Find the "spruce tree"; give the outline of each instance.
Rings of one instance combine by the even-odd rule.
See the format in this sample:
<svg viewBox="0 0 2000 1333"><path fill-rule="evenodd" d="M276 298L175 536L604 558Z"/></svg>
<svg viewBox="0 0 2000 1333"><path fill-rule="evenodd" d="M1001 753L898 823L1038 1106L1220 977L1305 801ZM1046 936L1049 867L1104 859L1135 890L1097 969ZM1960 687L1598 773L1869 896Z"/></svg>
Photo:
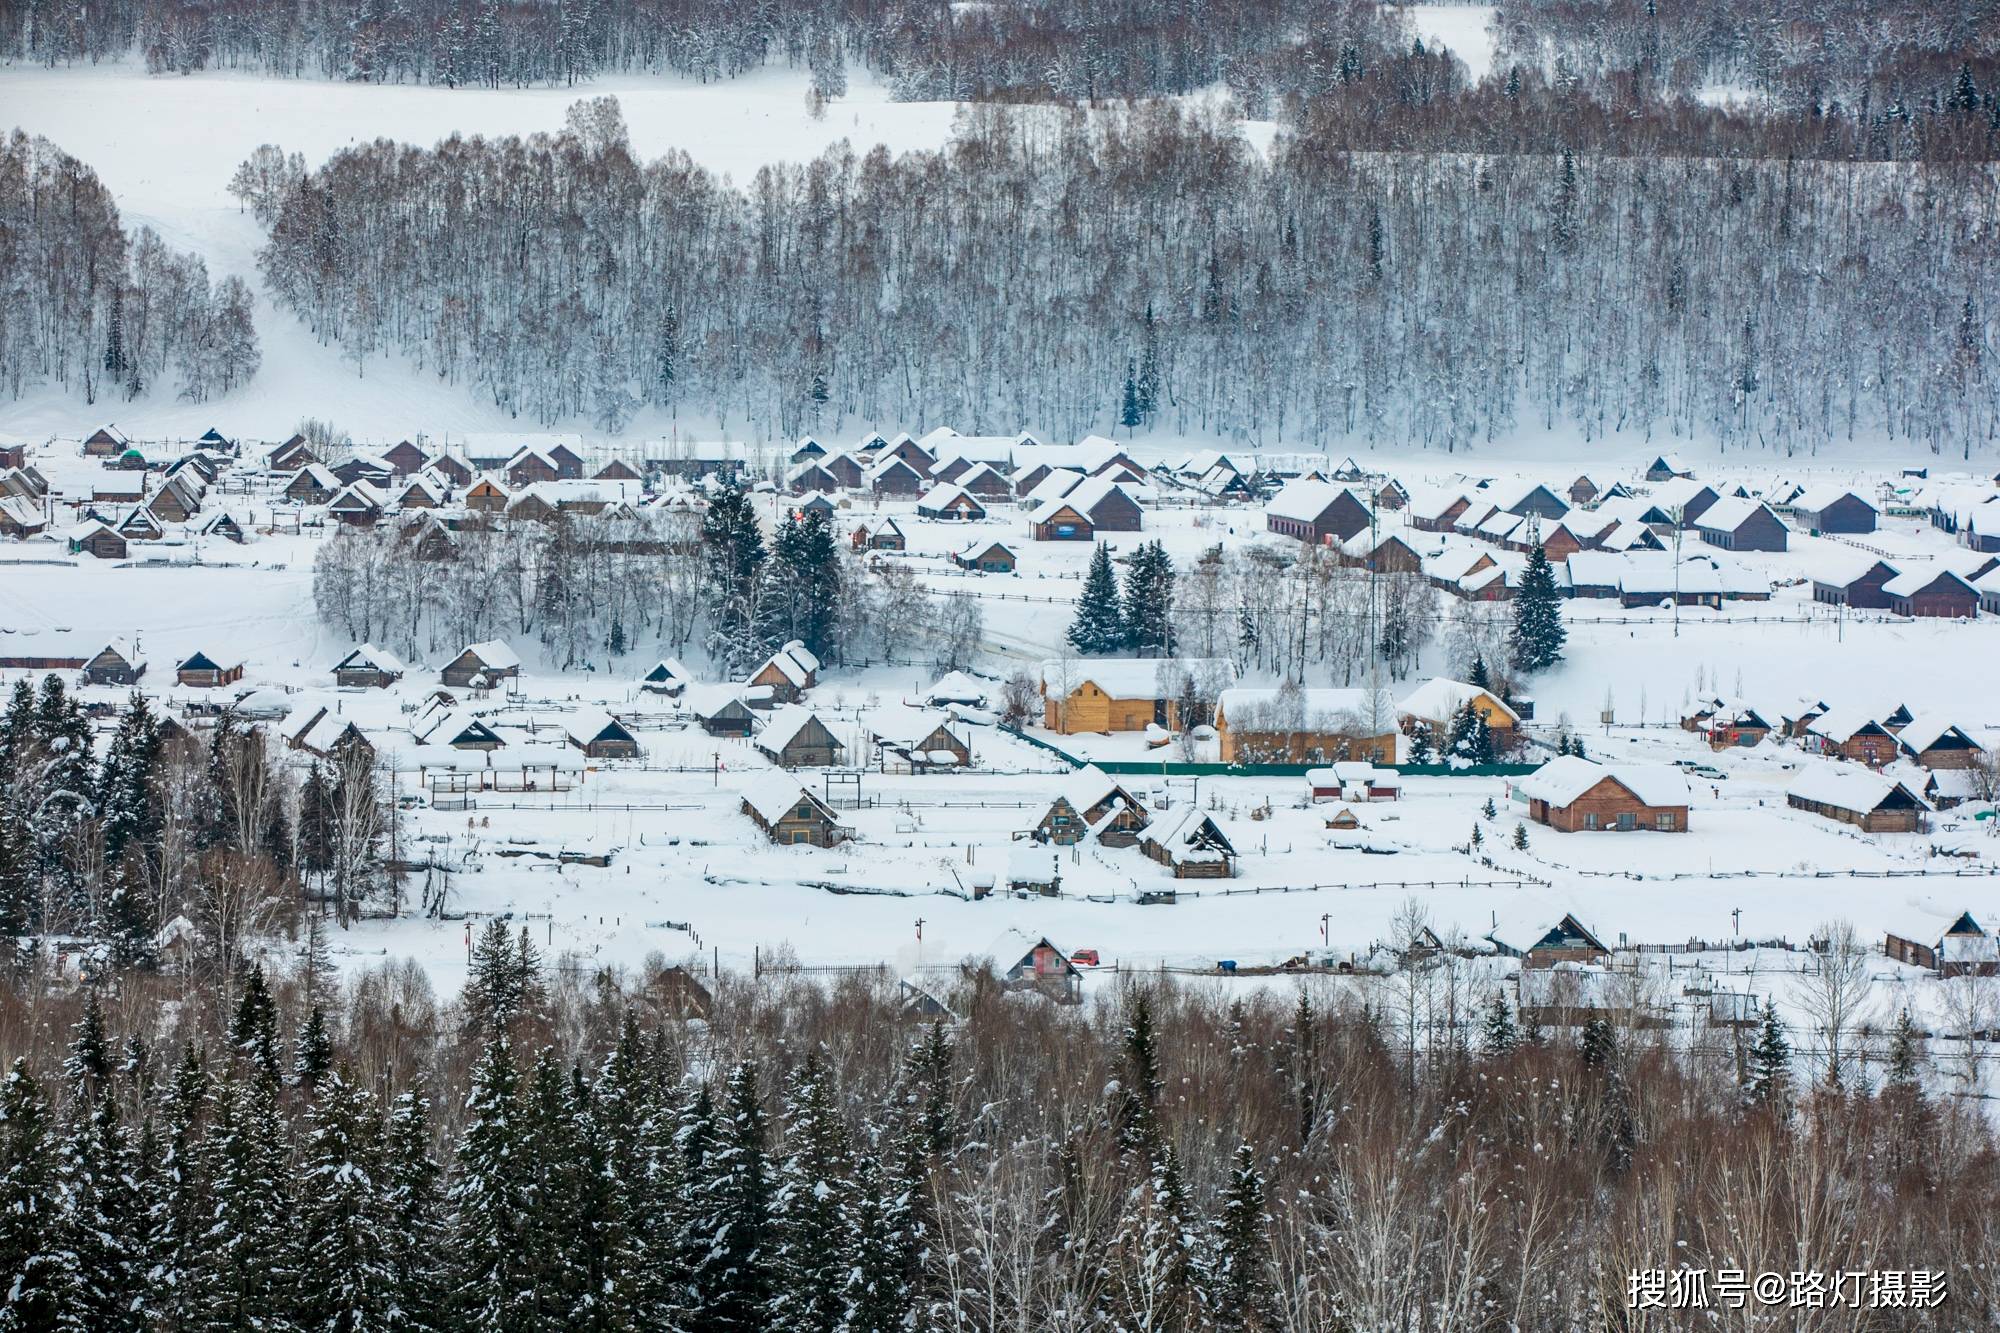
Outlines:
<svg viewBox="0 0 2000 1333"><path fill-rule="evenodd" d="M252 964L230 1030L230 1040L235 1053L251 1065L254 1075L278 1083L281 1079L277 1009L266 984L261 964Z"/></svg>
<svg viewBox="0 0 2000 1333"><path fill-rule="evenodd" d="M1211 1244L1215 1267L1210 1282L1209 1306L1232 1326L1250 1333L1281 1327L1273 1276L1265 1188L1250 1144L1239 1145L1221 1196L1219 1214L1213 1224Z"/></svg>
<svg viewBox="0 0 2000 1333"><path fill-rule="evenodd" d="M612 1175L611 1140L605 1117L598 1112L594 1090L574 1066L566 1083L562 1112L570 1125L570 1139L574 1146L569 1169L572 1179L566 1191L573 1203L575 1221L567 1241L571 1251L568 1328L617 1333L644 1327L638 1302L640 1256L634 1246L621 1183Z"/></svg>
<svg viewBox="0 0 2000 1333"><path fill-rule="evenodd" d="M1580 1058L1585 1067L1602 1069L1610 1067L1616 1056L1616 1034L1608 1020L1600 1013L1594 1011L1582 1026L1579 1045Z"/></svg>
<svg viewBox="0 0 2000 1333"><path fill-rule="evenodd" d="M700 1325L721 1333L751 1333L768 1327L775 1287L771 1181L767 1156L766 1118L760 1100L756 1065L746 1061L735 1066L727 1078L715 1142L710 1154L701 1209L708 1246L695 1271Z"/></svg>
<svg viewBox="0 0 2000 1333"><path fill-rule="evenodd" d="M767 556L760 526L750 495L738 487L727 487L712 497L702 519L700 538L707 605L711 608L710 651L731 670L748 670L762 654L754 633L758 584Z"/></svg>
<svg viewBox="0 0 2000 1333"><path fill-rule="evenodd" d="M526 1178L527 1211L521 1219L521 1244L528 1300L532 1302L538 1321L545 1327L578 1325L579 1306L587 1296L580 1236L584 1225L580 1176L581 1152L576 1123L571 1115L565 1077L553 1051L545 1048L533 1064L521 1104L518 1142Z"/></svg>
<svg viewBox="0 0 2000 1333"><path fill-rule="evenodd" d="M1566 634L1561 614L1561 598L1545 548L1538 540L1530 552L1520 588L1514 600L1514 621L1509 639L1513 668L1524 675L1539 672L1562 660Z"/></svg>
<svg viewBox="0 0 2000 1333"><path fill-rule="evenodd" d="M1126 1074L1119 1091L1118 1124L1121 1144L1126 1150L1150 1156L1158 1150L1161 1140L1157 1102L1162 1087L1155 1029L1148 995L1143 991L1133 991L1131 1017L1124 1031Z"/></svg>
<svg viewBox="0 0 2000 1333"><path fill-rule="evenodd" d="M1524 822L1518 821L1512 837L1512 845L1515 851L1526 851L1529 846L1529 836Z"/></svg>
<svg viewBox="0 0 2000 1333"><path fill-rule="evenodd" d="M332 1045L321 1005L314 1002L296 1040L291 1075L294 1083L311 1091L316 1091L320 1081L328 1072L332 1063Z"/></svg>
<svg viewBox="0 0 2000 1333"><path fill-rule="evenodd" d="M526 1219L529 1212L529 1163L526 1159L519 1082L506 1036L499 1032L488 1043L473 1073L466 1105L468 1122L458 1141L458 1173L449 1195L451 1247L450 1299L455 1326L504 1333L524 1333L544 1326L535 1308L532 1265L538 1257L527 1253Z"/></svg>
<svg viewBox="0 0 2000 1333"><path fill-rule="evenodd" d="M505 1034L522 1012L524 1002L521 954L504 921L497 917L488 920L474 947L468 980L461 996L469 1032L489 1038Z"/></svg>
<svg viewBox="0 0 2000 1333"><path fill-rule="evenodd" d="M155 1265L152 1277L160 1326L171 1329L193 1327L198 1317L192 1298L211 1202L207 1187L203 1133L210 1085L205 1062L192 1043L187 1043L165 1092L162 1107L162 1154L157 1175L158 1187L149 1212L149 1237Z"/></svg>
<svg viewBox="0 0 2000 1333"><path fill-rule="evenodd" d="M388 1326L400 1302L396 1271L389 1258L391 1216L386 1202L387 1173L379 1105L371 1093L350 1083L340 1070L330 1070L308 1113L298 1169L299 1188L296 1211L288 1228L295 1250L291 1266L295 1277L293 1317L301 1329L363 1330Z"/></svg>
<svg viewBox="0 0 2000 1333"><path fill-rule="evenodd" d="M1489 670L1482 654L1476 653L1466 682L1479 689L1490 691L1492 687Z"/></svg>
<svg viewBox="0 0 2000 1333"><path fill-rule="evenodd" d="M248 1080L227 1076L212 1092L204 1154L209 1193L205 1224L197 1249L188 1302L209 1329L279 1330L296 1274L296 1257L288 1242L287 1225L293 1207L286 1188L291 1178L276 1103L277 1079L254 1070Z"/></svg>
<svg viewBox="0 0 2000 1333"><path fill-rule="evenodd" d="M1759 1037L1752 1049L1749 1073L1745 1088L1745 1100L1751 1106L1770 1111L1783 1118L1789 1108L1791 1089L1791 1049L1782 1025L1771 1002L1767 997L1761 1015Z"/></svg>
<svg viewBox="0 0 2000 1333"><path fill-rule="evenodd" d="M393 1290L397 1293L401 1329L411 1333L427 1333L444 1329L443 1251L445 1236L438 1185L440 1172L431 1150L428 1101L419 1092L407 1091L398 1096L389 1114L386 1131L383 1206L385 1222L385 1258Z"/></svg>
<svg viewBox="0 0 2000 1333"><path fill-rule="evenodd" d="M850 1214L856 1192L846 1132L833 1099L825 1063L816 1050L801 1063L788 1087L784 1118L786 1153L777 1173L773 1204L774 1262L777 1291L774 1313L777 1325L804 1333L833 1333L842 1327L849 1301L849 1279L857 1261L854 1222Z"/></svg>
<svg viewBox="0 0 2000 1333"><path fill-rule="evenodd" d="M1510 1008L1503 994L1496 990L1488 1002L1483 1025L1482 1047L1487 1056L1498 1057L1510 1054L1519 1044L1519 1034Z"/></svg>
<svg viewBox="0 0 2000 1333"><path fill-rule="evenodd" d="M23 1330L55 1329L78 1309L76 1258L67 1245L63 1224L63 1192L57 1183L57 1159L52 1135L49 1107L24 1058L17 1058L0 1084L0 1268L8 1284L0 1293L0 1327Z"/></svg>
<svg viewBox="0 0 2000 1333"><path fill-rule="evenodd" d="M844 1290L846 1327L860 1332L905 1328L911 1307L910 1270L915 1263L909 1222L911 1211L909 1195L891 1183L885 1186L875 1151L864 1150L854 1155L851 1204L849 1210L853 1255Z"/></svg>
<svg viewBox="0 0 2000 1333"><path fill-rule="evenodd" d="M1094 548L1066 642L1076 653L1086 656L1114 654L1123 650L1127 639L1120 598L1108 548L1100 543Z"/></svg>
<svg viewBox="0 0 2000 1333"><path fill-rule="evenodd" d="M1139 655L1154 656L1171 656L1174 649L1172 623L1176 577L1172 561L1161 542L1155 541L1138 545L1128 563L1124 585L1121 615L1127 649Z"/></svg>
<svg viewBox="0 0 2000 1333"><path fill-rule="evenodd" d="M1120 426L1135 428L1141 423L1143 414L1141 409L1134 362L1128 358L1123 386L1119 419Z"/></svg>
<svg viewBox="0 0 2000 1333"><path fill-rule="evenodd" d="M1430 722L1414 721L1410 724L1405 759L1406 764L1420 766L1437 763L1437 756L1433 730Z"/></svg>
<svg viewBox="0 0 2000 1333"><path fill-rule="evenodd" d="M1923 1059L1922 1040L1908 1009L1900 1011L1891 1036L1891 1043L1884 1087L1884 1095L1912 1102L1920 1100L1923 1094L1921 1077Z"/></svg>

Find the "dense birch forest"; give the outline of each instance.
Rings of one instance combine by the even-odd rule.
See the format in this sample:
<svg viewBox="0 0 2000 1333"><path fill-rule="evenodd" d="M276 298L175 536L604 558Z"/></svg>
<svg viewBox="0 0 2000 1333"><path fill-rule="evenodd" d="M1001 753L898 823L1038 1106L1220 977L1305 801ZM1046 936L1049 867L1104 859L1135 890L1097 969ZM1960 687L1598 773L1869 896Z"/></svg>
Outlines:
<svg viewBox="0 0 2000 1333"><path fill-rule="evenodd" d="M432 0L115 0L81 7L44 0L0 0L0 56L57 66L140 54L153 71L247 70L290 77L488 87L575 85L603 73L664 73L716 82L774 65L808 68L821 91L836 96L854 64L909 100L1070 99L1185 93L1223 81L1253 99L1350 81L1371 49L1350 30L1396 25L1373 5L1273 0L1027 0L955 5L928 0L817 0L716 5L694 0ZM1861 0L1806 4L1797 0L1750 9L1721 0L1527 0L1503 7L1497 25L1502 66L1568 80L1621 78L1678 94L1717 84L1738 87L1780 106L1921 107L1964 68L1988 88L2000 66L2000 25L1990 5L1896 6Z"/></svg>
<svg viewBox="0 0 2000 1333"><path fill-rule="evenodd" d="M200 256L170 250L150 228L124 229L110 193L90 168L45 139L16 131L0 143L0 383L10 399L43 382L61 385L88 402L173 393L196 402L250 380L262 361L251 317L253 299L247 284L234 275L213 283Z"/></svg>
<svg viewBox="0 0 2000 1333"><path fill-rule="evenodd" d="M1593 1023L1557 1034L1517 1019L1475 963L1430 950L1397 975L1335 988L1222 996L1196 988L1130 984L1088 1008L1066 1009L968 974L934 979L959 1018L939 1022L905 1006L894 985L865 974L825 983L770 960L758 977L707 978L711 1002L661 960L630 975L543 958L528 932L496 920L482 930L463 995L439 996L413 964L388 964L335 989L319 942L236 973L130 977L115 991L54 991L25 976L0 993L0 1247L9 1326L37 1328L937 1330L1412 1330L1643 1328L1945 1330L1986 1323L1995 1307L1996 1159L1991 1125L1957 1097L1952 1058L1907 1025L1854 1040L1829 1078L1780 1023L1679 1048L1664 1031ZM1779 1273L1777 1304L1729 1300L1717 1270ZM1678 1277L1682 1267L1704 1275L1697 1306Z"/></svg>
<svg viewBox="0 0 2000 1333"><path fill-rule="evenodd" d="M580 102L558 135L357 146L313 169L272 149L245 166L242 195L271 229L260 262L272 296L358 361L394 352L537 423L578 415L616 432L641 404L718 420L723 430L770 437L939 420L1000 430L1028 423L1061 437L1114 429L1130 365L1150 366L1159 387L1142 429L1269 444L1357 441L1457 450L1514 430L1711 438L1727 447L1795 450L1855 436L1882 436L1956 454L1992 438L1996 191L1983 108L1882 136L1870 125L1765 130L1718 114L1694 125L1696 144L1573 90L1533 82L1493 93L1479 113L1425 88L1449 89L1457 65L1419 53L1392 58L1376 75L1386 118L1344 98L1312 103L1265 156L1249 146L1229 112L1157 101L1101 111L972 107L946 149L902 156L837 148L732 188L681 156L635 161L614 99ZM1486 112L1522 131L1512 152L1444 151Z"/></svg>

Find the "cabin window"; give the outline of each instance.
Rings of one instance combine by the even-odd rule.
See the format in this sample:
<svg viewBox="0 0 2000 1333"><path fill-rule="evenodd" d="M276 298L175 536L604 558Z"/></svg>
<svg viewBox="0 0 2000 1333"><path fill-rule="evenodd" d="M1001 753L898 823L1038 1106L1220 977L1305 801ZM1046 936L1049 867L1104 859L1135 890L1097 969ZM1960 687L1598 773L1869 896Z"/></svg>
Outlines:
<svg viewBox="0 0 2000 1333"><path fill-rule="evenodd" d="M1676 825L1676 816L1671 812L1661 812L1657 818L1657 828L1661 831L1673 831Z"/></svg>
<svg viewBox="0 0 2000 1333"><path fill-rule="evenodd" d="M1599 819L1597 814L1586 812L1583 817L1583 827L1587 830L1596 830L1599 826Z"/></svg>
<svg viewBox="0 0 2000 1333"><path fill-rule="evenodd" d="M802 819L810 819L812 814L811 807L807 804L801 804L795 812L795 817Z"/></svg>
<svg viewBox="0 0 2000 1333"><path fill-rule="evenodd" d="M790 842L795 845L806 844L810 842L811 835L809 830L796 829L791 831Z"/></svg>
<svg viewBox="0 0 2000 1333"><path fill-rule="evenodd" d="M1636 816L1632 813L1626 812L1618 815L1617 820L1617 827L1619 831L1630 831L1636 828L1637 824Z"/></svg>

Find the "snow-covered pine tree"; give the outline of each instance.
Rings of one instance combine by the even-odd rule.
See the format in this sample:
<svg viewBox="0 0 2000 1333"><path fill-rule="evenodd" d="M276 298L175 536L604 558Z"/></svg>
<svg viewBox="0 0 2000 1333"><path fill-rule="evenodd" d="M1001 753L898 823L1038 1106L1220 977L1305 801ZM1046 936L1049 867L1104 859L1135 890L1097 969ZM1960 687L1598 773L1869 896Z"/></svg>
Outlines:
<svg viewBox="0 0 2000 1333"><path fill-rule="evenodd" d="M876 1153L884 1146L871 1134L865 1136L866 1146L853 1156L852 1200L848 1213L852 1229L853 1259L844 1284L844 1326L859 1333L904 1328L911 1309L912 1275L917 1259L911 1222L913 1214L910 1192L893 1179L885 1183Z"/></svg>
<svg viewBox="0 0 2000 1333"><path fill-rule="evenodd" d="M253 1075L278 1084L282 1075L278 1047L279 1039L278 1014L260 963L253 965L247 977L230 1030L231 1045L237 1056L249 1062Z"/></svg>
<svg viewBox="0 0 2000 1333"><path fill-rule="evenodd" d="M212 1091L202 1165L209 1184L208 1209L198 1247L187 1301L206 1327L278 1332L287 1326L282 1318L296 1275L294 1254L288 1243L287 1226L293 1203L286 1188L291 1178L277 1106L277 1079L253 1068L247 1080L228 1074Z"/></svg>
<svg viewBox="0 0 2000 1333"><path fill-rule="evenodd" d="M760 1099L756 1064L746 1061L732 1068L726 1082L715 1142L709 1156L701 1210L708 1246L695 1271L698 1303L695 1313L699 1326L723 1333L754 1333L769 1326L775 1286L771 1180L767 1155L766 1117Z"/></svg>
<svg viewBox="0 0 2000 1333"><path fill-rule="evenodd" d="M161 742L156 721L144 696L135 692L131 697L97 774L96 806L101 823L104 862L114 865L131 845L149 843L157 837L160 811L154 793Z"/></svg>
<svg viewBox="0 0 2000 1333"><path fill-rule="evenodd" d="M1482 653L1476 653L1467 678L1467 683L1481 690L1491 690L1492 686L1488 668Z"/></svg>
<svg viewBox="0 0 2000 1333"><path fill-rule="evenodd" d="M806 1333L832 1333L841 1328L848 1309L850 1278L858 1262L854 1219L849 1215L857 1194L846 1131L834 1102L825 1060L814 1050L800 1064L789 1083L784 1110L785 1153L776 1174L772 1209L776 1290L773 1312L776 1325Z"/></svg>
<svg viewBox="0 0 2000 1333"><path fill-rule="evenodd" d="M332 1045L321 1004L316 1002L311 1005L306 1022L301 1027L295 1041L291 1077L294 1084L316 1093L320 1082L332 1067Z"/></svg>
<svg viewBox="0 0 2000 1333"><path fill-rule="evenodd" d="M1510 637L1512 664L1517 672L1529 674L1543 670L1562 660L1566 634L1561 614L1561 597L1545 547L1538 540L1530 552L1519 591L1514 601L1514 621Z"/></svg>
<svg viewBox="0 0 2000 1333"><path fill-rule="evenodd" d="M161 1157L148 1218L149 1241L154 1265L151 1280L155 1293L155 1314L163 1328L191 1328L198 1322L192 1296L211 1201L203 1161L203 1131L210 1084L205 1062L192 1042L187 1042L161 1103Z"/></svg>
<svg viewBox="0 0 2000 1333"><path fill-rule="evenodd" d="M294 1252L290 1266L294 1276L292 1318L300 1329L370 1329L390 1326L401 1301L389 1252L392 1218L387 1199L387 1172L380 1107L372 1093L349 1082L339 1069L329 1069L307 1114L297 1171L297 1203L287 1228Z"/></svg>
<svg viewBox="0 0 2000 1333"><path fill-rule="evenodd" d="M580 1327L582 1308L589 1296L581 1237L586 1220L583 1214L582 1147L571 1111L564 1073L552 1049L544 1048L533 1065L521 1104L519 1146L527 1181L527 1210L521 1218L520 1243L525 1301L531 1302L542 1327Z"/></svg>
<svg viewBox="0 0 2000 1333"><path fill-rule="evenodd" d="M458 1142L458 1170L449 1195L450 1227L450 1303L453 1326L502 1333L523 1333L545 1327L534 1305L533 1266L537 1258L525 1250L531 1183L522 1127L521 1097L510 1045L502 1030L491 1038L474 1070L466 1104L467 1124Z"/></svg>
<svg viewBox="0 0 2000 1333"><path fill-rule="evenodd" d="M1268 1230L1268 1213L1263 1179L1257 1170L1253 1148L1245 1142L1236 1151L1211 1232L1212 1272L1209 1278L1208 1308L1214 1315L1246 1333L1280 1328Z"/></svg>
<svg viewBox="0 0 2000 1333"><path fill-rule="evenodd" d="M0 1086L0 1273L6 1274L8 1286L0 1296L0 1326L22 1330L57 1329L76 1311L78 1298L75 1256L69 1249L63 1226L63 1192L57 1181L57 1159L48 1104L24 1058L16 1058Z"/></svg>
<svg viewBox="0 0 2000 1333"><path fill-rule="evenodd" d="M397 1293L400 1322L395 1326L405 1333L430 1333L444 1329L443 1251L445 1236L438 1186L440 1171L432 1154L428 1101L420 1092L406 1091L398 1096L387 1118L383 1202L385 1225L384 1257L393 1290Z"/></svg>
<svg viewBox="0 0 2000 1333"><path fill-rule="evenodd" d="M767 557L760 525L748 492L730 486L714 495L703 515L700 530L705 596L710 612L710 653L730 670L741 671L754 666L761 653L755 630L758 582Z"/></svg>
<svg viewBox="0 0 2000 1333"><path fill-rule="evenodd" d="M575 1282L567 1327L601 1333L620 1333L644 1326L637 1300L640 1290L638 1272L644 1258L634 1245L622 1184L613 1177L606 1119L597 1109L595 1093L578 1066L572 1066L566 1085L563 1111L570 1124L574 1147L570 1168L575 1181L567 1192L573 1200L576 1220L567 1242L571 1248L570 1272Z"/></svg>
<svg viewBox="0 0 2000 1333"><path fill-rule="evenodd" d="M1173 652L1172 618L1176 577L1172 561L1161 542L1157 540L1137 546L1128 563L1124 583L1121 615L1127 650L1142 656L1171 656Z"/></svg>
<svg viewBox="0 0 2000 1333"><path fill-rule="evenodd" d="M1121 602L1108 548L1100 542L1093 551L1067 639L1069 646L1080 655L1106 655L1121 652L1127 641Z"/></svg>
<svg viewBox="0 0 2000 1333"><path fill-rule="evenodd" d="M1749 1070L1744 1092L1746 1104L1772 1112L1781 1119L1788 1116L1791 1096L1791 1049L1782 1024L1771 1001L1767 998L1762 1010L1758 1038L1752 1049Z"/></svg>
<svg viewBox="0 0 2000 1333"><path fill-rule="evenodd" d="M521 953L504 920L492 918L480 933L474 948L468 980L461 999L469 1032L490 1037L506 1032L523 1011L526 999Z"/></svg>
<svg viewBox="0 0 2000 1333"><path fill-rule="evenodd" d="M1119 425L1128 428L1135 428L1142 423L1143 416L1134 360L1128 357L1124 377L1119 418Z"/></svg>
<svg viewBox="0 0 2000 1333"><path fill-rule="evenodd" d="M1132 993L1130 1017L1124 1031L1126 1073L1118 1094L1117 1122L1122 1147L1149 1158L1158 1154L1162 1139L1157 1103L1162 1084L1150 999L1142 989Z"/></svg>
<svg viewBox="0 0 2000 1333"><path fill-rule="evenodd" d="M956 1145L958 1135L955 1096L955 1048L943 1021L939 1018L926 1030L924 1036L912 1049L905 1062L905 1080L924 1152L935 1159L949 1154Z"/></svg>
<svg viewBox="0 0 2000 1333"><path fill-rule="evenodd" d="M1485 1054L1491 1057L1503 1057L1513 1052L1519 1043L1519 1033L1510 1008L1503 993L1496 990L1489 999L1483 1021L1482 1046Z"/></svg>
<svg viewBox="0 0 2000 1333"><path fill-rule="evenodd" d="M1607 1068L1615 1061L1617 1050L1616 1034L1607 1018L1601 1012L1593 1012L1583 1024L1579 1041L1579 1056L1586 1068Z"/></svg>

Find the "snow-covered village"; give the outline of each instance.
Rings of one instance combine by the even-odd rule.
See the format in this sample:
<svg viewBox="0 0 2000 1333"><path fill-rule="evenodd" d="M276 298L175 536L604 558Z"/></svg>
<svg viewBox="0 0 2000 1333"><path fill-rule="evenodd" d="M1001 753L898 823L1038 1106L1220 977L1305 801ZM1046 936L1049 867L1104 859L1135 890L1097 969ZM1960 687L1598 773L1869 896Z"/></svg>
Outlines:
<svg viewBox="0 0 2000 1333"><path fill-rule="evenodd" d="M1990 233L2000 60L1978 24L1913 29L1895 74L1835 42L1727 51L1665 11L1584 35L1558 5L1355 7L1083 22L1070 5L801 7L762 30L708 14L666 40L632 6L425 12L239 29L176 0L71 21L1 4L0 386L0 1328L1078 1330L1962 1329L2000 1326L2000 460Z"/></svg>

